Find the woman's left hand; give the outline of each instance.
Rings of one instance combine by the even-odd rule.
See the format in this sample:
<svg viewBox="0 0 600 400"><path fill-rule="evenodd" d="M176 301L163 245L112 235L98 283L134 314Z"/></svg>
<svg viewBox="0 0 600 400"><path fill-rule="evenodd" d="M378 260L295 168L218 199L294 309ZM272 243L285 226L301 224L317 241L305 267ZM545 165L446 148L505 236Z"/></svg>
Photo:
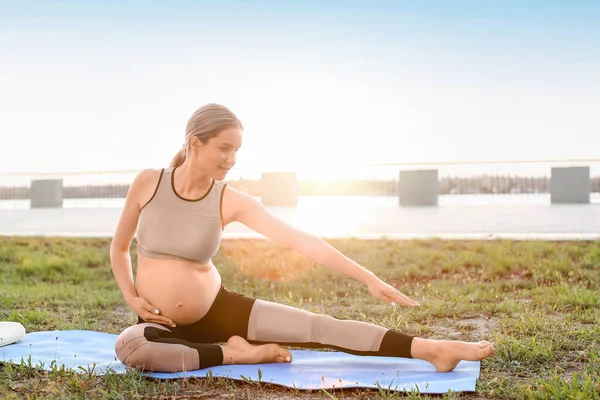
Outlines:
<svg viewBox="0 0 600 400"><path fill-rule="evenodd" d="M367 283L368 291L375 297L395 307L398 304L402 304L406 306L413 307L420 306L419 302L412 299L400 292L392 286L384 282L380 278L375 277Z"/></svg>

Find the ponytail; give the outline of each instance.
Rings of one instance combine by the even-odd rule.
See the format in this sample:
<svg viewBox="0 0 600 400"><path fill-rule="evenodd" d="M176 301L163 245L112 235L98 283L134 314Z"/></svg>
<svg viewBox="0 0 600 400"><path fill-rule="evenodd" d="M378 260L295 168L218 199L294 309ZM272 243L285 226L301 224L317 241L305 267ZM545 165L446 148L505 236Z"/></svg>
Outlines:
<svg viewBox="0 0 600 400"><path fill-rule="evenodd" d="M186 155L185 156L186 149L182 147L172 160L170 167L172 168L176 168L182 165L185 159Z"/></svg>

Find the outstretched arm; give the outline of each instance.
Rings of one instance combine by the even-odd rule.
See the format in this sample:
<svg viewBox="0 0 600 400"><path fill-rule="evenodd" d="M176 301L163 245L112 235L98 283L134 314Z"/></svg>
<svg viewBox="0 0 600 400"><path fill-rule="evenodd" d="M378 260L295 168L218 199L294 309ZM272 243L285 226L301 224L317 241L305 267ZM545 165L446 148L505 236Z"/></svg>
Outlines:
<svg viewBox="0 0 600 400"><path fill-rule="evenodd" d="M382 281L374 274L346 256L322 239L312 234L299 230L276 217L258 200L247 194L228 187L227 192L227 204L231 206L231 221L238 221L253 230L269 238L297 251L316 263L333 269L351 277L365 284L373 296L392 305L399 303L409 306L414 306L419 304L398 291L390 285Z"/></svg>

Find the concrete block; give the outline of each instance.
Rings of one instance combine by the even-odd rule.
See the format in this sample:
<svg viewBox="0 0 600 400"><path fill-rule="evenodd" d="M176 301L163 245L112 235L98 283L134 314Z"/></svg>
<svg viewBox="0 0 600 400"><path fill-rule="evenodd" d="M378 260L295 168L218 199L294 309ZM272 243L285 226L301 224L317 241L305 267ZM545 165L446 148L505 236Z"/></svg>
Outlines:
<svg viewBox="0 0 600 400"><path fill-rule="evenodd" d="M590 203L590 167L553 167L551 170L550 191L552 204L577 203Z"/></svg>
<svg viewBox="0 0 600 400"><path fill-rule="evenodd" d="M406 171L400 171L398 192L399 194L399 202L401 206L438 206L438 201L439 187L438 174L438 170L408 170Z"/></svg>
<svg viewBox="0 0 600 400"><path fill-rule="evenodd" d="M261 201L266 206L297 206L298 202L298 191L297 174L294 172L266 172L261 174Z"/></svg>
<svg viewBox="0 0 600 400"><path fill-rule="evenodd" d="M30 208L60 208L63 204L63 183L62 179L48 179L44 180L32 180L29 193L30 197Z"/></svg>

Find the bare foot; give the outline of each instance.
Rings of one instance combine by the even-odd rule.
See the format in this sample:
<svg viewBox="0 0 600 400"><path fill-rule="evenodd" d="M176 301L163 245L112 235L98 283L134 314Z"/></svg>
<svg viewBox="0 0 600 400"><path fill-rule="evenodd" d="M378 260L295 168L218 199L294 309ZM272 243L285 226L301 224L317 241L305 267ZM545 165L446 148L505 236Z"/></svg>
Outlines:
<svg viewBox="0 0 600 400"><path fill-rule="evenodd" d="M280 363L291 362L292 356L290 352L277 344L252 345L240 336L233 336L227 341L227 345L222 347L223 351L223 364L243 364Z"/></svg>
<svg viewBox="0 0 600 400"><path fill-rule="evenodd" d="M472 342L473 343L458 341L435 341L432 345L432 352L433 356L427 360L433 364L438 371L443 372L447 372L452 371L461 360L474 361L479 361L493 354L494 352L494 345L488 341Z"/></svg>

